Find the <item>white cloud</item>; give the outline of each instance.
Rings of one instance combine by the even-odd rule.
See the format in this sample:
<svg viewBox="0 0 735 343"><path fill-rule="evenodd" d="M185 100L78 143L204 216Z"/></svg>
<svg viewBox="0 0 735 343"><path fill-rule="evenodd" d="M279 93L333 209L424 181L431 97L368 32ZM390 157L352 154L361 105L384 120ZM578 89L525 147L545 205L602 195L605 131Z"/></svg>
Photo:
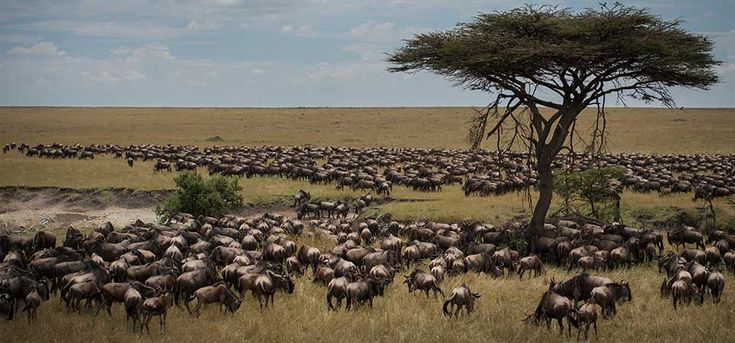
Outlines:
<svg viewBox="0 0 735 343"><path fill-rule="evenodd" d="M55 43L47 41L43 41L32 45L28 47L21 46L17 46L8 51L9 54L18 55L58 55L60 56L66 54L66 52L59 50L57 45Z"/></svg>
<svg viewBox="0 0 735 343"><path fill-rule="evenodd" d="M187 30L198 31L208 31L217 30L221 28L222 24L214 21L208 20L199 20L195 19L190 21L187 26Z"/></svg>
<svg viewBox="0 0 735 343"><path fill-rule="evenodd" d="M183 34L186 28L179 28L170 26L156 22L150 22L146 21L140 22L96 21L49 20L22 24L13 28L30 31L67 32L82 36L103 37L133 39L156 40L164 39Z"/></svg>
<svg viewBox="0 0 735 343"><path fill-rule="evenodd" d="M292 31L293 29L293 25L285 25L281 27L280 30L281 33L287 33Z"/></svg>

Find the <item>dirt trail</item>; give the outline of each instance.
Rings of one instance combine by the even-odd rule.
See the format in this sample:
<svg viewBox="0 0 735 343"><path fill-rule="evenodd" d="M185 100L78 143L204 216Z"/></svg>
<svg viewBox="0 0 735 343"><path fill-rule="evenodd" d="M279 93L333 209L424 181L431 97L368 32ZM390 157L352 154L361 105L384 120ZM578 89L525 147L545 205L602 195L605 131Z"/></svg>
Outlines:
<svg viewBox="0 0 735 343"><path fill-rule="evenodd" d="M73 189L50 187L0 187L0 232L24 233L41 229L54 231L66 229L69 225L79 228L93 228L101 225L108 221L116 227L127 225L139 219L145 222L155 222L156 218L154 210L156 205L162 203L174 192L169 190L153 191L142 191L127 189ZM263 205L247 205L236 214L246 216L258 216L266 212L277 213L289 216L295 216L293 209L282 203Z"/></svg>
<svg viewBox="0 0 735 343"><path fill-rule="evenodd" d="M52 230L65 228L70 225L83 228L88 227L95 227L109 221L113 223L116 227L128 224L137 219L145 221L155 221L154 207L170 195L172 191L139 191L127 189L100 189L80 190L48 187L44 188L6 187L0 189L0 230L7 230L13 232L32 230L43 228Z"/></svg>

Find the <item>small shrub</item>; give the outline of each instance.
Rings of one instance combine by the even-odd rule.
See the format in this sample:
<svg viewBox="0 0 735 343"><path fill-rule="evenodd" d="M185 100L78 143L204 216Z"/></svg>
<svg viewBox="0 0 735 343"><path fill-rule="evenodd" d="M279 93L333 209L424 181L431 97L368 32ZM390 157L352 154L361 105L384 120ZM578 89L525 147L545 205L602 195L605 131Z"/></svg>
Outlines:
<svg viewBox="0 0 735 343"><path fill-rule="evenodd" d="M528 253L528 243L523 239L518 238L520 239L514 239L509 241L507 245L507 247L518 252L520 256L526 256Z"/></svg>
<svg viewBox="0 0 735 343"><path fill-rule="evenodd" d="M238 208L243 205L243 199L240 193L241 189L236 178L220 176L216 176L205 178L199 174L191 172L186 172L175 177L176 190L174 195L163 204L156 207L156 213L160 221L164 221L181 212L189 213L195 216L203 215L214 216L222 216L227 212Z"/></svg>
<svg viewBox="0 0 735 343"><path fill-rule="evenodd" d="M569 214L579 214L609 221L620 221L620 194L622 190L622 184L623 170L619 168L594 168L577 172L561 170L554 173L554 191L561 196L563 209Z"/></svg>

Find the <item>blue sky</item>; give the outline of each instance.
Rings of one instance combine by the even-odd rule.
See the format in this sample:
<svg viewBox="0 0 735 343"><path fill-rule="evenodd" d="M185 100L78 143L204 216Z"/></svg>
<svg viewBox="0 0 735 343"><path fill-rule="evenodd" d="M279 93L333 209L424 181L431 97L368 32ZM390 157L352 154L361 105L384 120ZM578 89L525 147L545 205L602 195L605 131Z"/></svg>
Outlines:
<svg viewBox="0 0 735 343"><path fill-rule="evenodd" d="M415 33L452 27L457 21L467 21L480 11L502 10L523 5L525 1L483 0L209 0L121 1L66 0L62 1L2 0L0 4L0 105L175 106L409 106L484 105L489 95L454 88L445 80L427 73L412 75L387 73L385 55ZM716 43L716 54L723 63L718 69L722 82L706 92L675 89L677 105L687 107L735 107L735 0L625 1L627 5L646 7L665 18L684 18L686 29L712 36ZM597 5L598 1L537 1L580 9Z"/></svg>

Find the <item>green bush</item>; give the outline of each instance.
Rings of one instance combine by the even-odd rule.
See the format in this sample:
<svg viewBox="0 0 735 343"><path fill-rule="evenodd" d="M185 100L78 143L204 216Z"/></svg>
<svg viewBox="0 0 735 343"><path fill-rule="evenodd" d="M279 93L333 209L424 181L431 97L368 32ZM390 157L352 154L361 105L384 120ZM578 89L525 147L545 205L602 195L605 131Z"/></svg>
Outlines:
<svg viewBox="0 0 735 343"><path fill-rule="evenodd" d="M620 221L620 211L619 204L622 187L621 180L624 174L621 168L593 168L583 171L576 171L559 170L554 172L554 192L561 196L563 209L568 214L579 214L609 221Z"/></svg>
<svg viewBox="0 0 735 343"><path fill-rule="evenodd" d="M212 216L222 216L227 212L238 208L243 205L243 199L240 193L241 189L237 178L218 176L204 178L199 174L192 172L186 172L175 177L176 193L163 204L156 207L156 213L160 221L164 221L170 218L174 215L182 212L191 214L195 216L203 215Z"/></svg>

